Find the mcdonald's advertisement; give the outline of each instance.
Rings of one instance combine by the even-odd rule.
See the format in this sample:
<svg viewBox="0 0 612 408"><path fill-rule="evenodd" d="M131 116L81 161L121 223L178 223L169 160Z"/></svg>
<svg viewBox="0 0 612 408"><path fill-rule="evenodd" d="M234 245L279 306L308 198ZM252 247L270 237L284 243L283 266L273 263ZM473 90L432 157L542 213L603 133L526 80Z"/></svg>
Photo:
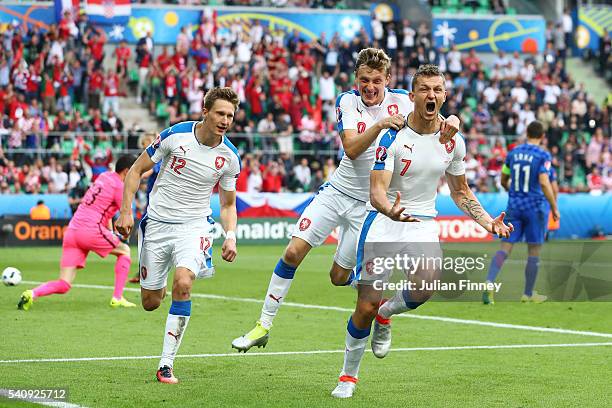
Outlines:
<svg viewBox="0 0 612 408"><path fill-rule="evenodd" d="M296 29L302 39L309 41L325 33L328 39L336 33L344 40L351 40L362 28L371 33L369 11L359 11L311 10L306 14L300 10L264 8L217 7L213 9L209 7L182 9L160 6L152 7L133 5L131 17L126 25L112 25L102 26L106 33L108 42L115 43L123 40L133 44L150 32L156 44L176 44L177 37L182 27L187 26L193 31L197 30L203 13L216 19L218 27L218 35L228 34L230 26L238 24L247 32L257 19L263 26L269 28L272 36L280 31L291 34ZM46 30L55 20L53 5L0 5L0 32L4 31L6 26L15 22L27 27L35 24Z"/></svg>
<svg viewBox="0 0 612 408"><path fill-rule="evenodd" d="M448 18L443 15L435 15L432 22L432 28L434 43L437 48L447 49L454 44L458 50L468 50L473 48L479 52L497 52L501 50L507 52L517 52L533 54L543 52L545 48L545 20L540 16L483 16L460 18Z"/></svg>

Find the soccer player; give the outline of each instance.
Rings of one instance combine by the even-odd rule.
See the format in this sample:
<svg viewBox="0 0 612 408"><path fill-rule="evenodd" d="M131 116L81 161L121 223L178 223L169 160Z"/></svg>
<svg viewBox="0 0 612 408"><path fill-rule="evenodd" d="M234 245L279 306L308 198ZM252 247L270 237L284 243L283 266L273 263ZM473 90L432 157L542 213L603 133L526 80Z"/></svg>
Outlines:
<svg viewBox="0 0 612 408"><path fill-rule="evenodd" d="M303 212L294 229L292 238L273 271L259 320L254 328L246 334L233 340L232 347L245 352L254 346L262 347L267 344L273 321L291 286L296 270L313 247L320 246L336 227L340 227L338 246L330 272L331 283L338 286L349 285L353 279L352 271L356 264L355 248L360 227L365 217L365 207L369 192L369 173L374 159L375 141L380 132L387 129L398 130L404 126L406 115L413 110L407 91L387 88L390 78L391 60L382 49L368 48L360 51L355 65L356 83L357 90L346 92L338 96L336 104L338 127L345 152L340 164L329 182L322 185L313 200ZM448 141L458 130L460 119L453 117L444 122L441 139Z"/></svg>
<svg viewBox="0 0 612 408"><path fill-rule="evenodd" d="M225 135L232 123L239 101L238 97L232 89L227 87L210 89L205 96L203 104L203 120L182 122L162 131L154 142L139 156L126 178L122 205L116 227L120 233L129 234L134 224L131 205L143 174L162 160L162 165L151 192L147 213L139 223L139 265L142 303L145 310L150 311L157 309L166 293L167 277L171 266L175 268L172 289L172 302L166 322L164 333L162 356L157 373L157 381L174 384L178 381L173 372L173 363L191 315L191 292L193 279L210 277L215 273L212 262L213 226L214 222L211 216L210 200L214 186L219 182L219 194L221 205L221 220L226 236L222 249L222 258L230 263L236 258L236 237L235 232L237 221L235 184L242 165L238 151Z"/></svg>
<svg viewBox="0 0 612 408"><path fill-rule="evenodd" d="M136 305L123 298L123 292L131 264L130 249L112 230L112 217L119 209L122 203L122 196L125 178L136 157L130 155L123 155L117 160L114 171L109 171L101 174L89 188L65 231L63 239L59 279L47 282L31 290L24 291L17 306L20 310L28 310L32 305L35 299L54 294L63 294L69 291L76 276L77 270L85 267L87 255L91 250L103 258L110 254L115 255L117 259L115 265L115 284L110 306L115 307L132 307Z"/></svg>
<svg viewBox="0 0 612 408"><path fill-rule="evenodd" d="M483 209L466 182L463 158L466 150L462 137L455 137L441 145L439 132L443 125L439 111L446 98L445 79L436 65L422 65L413 78L410 100L414 103L414 111L408 115L405 127L401 130L390 129L381 136L377 143L375 161L370 177L370 210L362 226L357 247L357 265L358 297L355 311L348 321L344 362L337 387L332 391L332 396L339 398L348 398L352 396L356 386L359 367L370 332L371 323L376 318L372 340L372 350L377 357L382 358L388 353L391 342L391 330L390 319L392 315L415 309L426 301L434 292L425 290L400 290L379 308L382 293L371 279L372 275L368 269L362 273L365 245L378 243L380 248L387 248L398 245L415 255L424 251L426 255L440 256L437 225L433 219L436 215L435 203L438 181L445 173L451 191L451 195L457 206L489 232L508 237L511 228L503 224L504 213L493 220ZM420 268L417 272L417 278L428 281L435 275L435 270Z"/></svg>
<svg viewBox="0 0 612 408"><path fill-rule="evenodd" d="M502 172L501 180L502 186L510 193L507 208L508 219L516 228L508 239L502 239L501 247L494 256L491 262L487 277L487 282L494 282L505 261L511 252L514 244L524 238L528 247L528 257L525 269L525 286L521 301L539 303L544 302L548 297L537 293L534 289L538 271L540 250L544 241L548 220L549 207L554 221L558 220L560 216L553 187L551 181L551 159L551 155L540 146L545 131L542 122L534 121L527 126L527 142L516 147L508 153ZM483 292L483 304L494 304L493 291Z"/></svg>

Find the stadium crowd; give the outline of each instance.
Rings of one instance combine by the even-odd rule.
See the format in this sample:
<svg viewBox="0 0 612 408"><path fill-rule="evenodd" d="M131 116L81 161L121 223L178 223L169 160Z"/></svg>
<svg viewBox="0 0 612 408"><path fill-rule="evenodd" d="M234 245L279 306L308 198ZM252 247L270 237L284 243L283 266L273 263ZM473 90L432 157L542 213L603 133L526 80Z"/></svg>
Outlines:
<svg viewBox="0 0 612 408"><path fill-rule="evenodd" d="M449 96L442 112L459 115L468 147L467 174L470 185L477 191L498 191L500 172L508 149L521 142L526 125L535 118L546 123L548 145L562 192L612 190L612 169L609 106L600 106L587 95L582 85L574 82L564 69L569 39L562 23L548 26L546 51L539 55L506 54L501 51L493 58L468 51L434 49L429 25L406 20L388 25L372 18L372 39L363 28L350 42L335 34L307 41L296 31L271 30L256 19L247 30L238 23L229 28L217 27L214 18L204 13L196 30L183 27L174 46L154 47L150 34L140 40L133 51L125 42L115 46L111 56L104 53L107 40L103 30L89 24L83 13L73 22L69 15L44 33L34 26L26 33L18 26L11 26L4 32L0 57L0 139L6 151L0 159L0 192L70 192L75 198L91 179L109 166L113 153L125 148L138 149L142 133L135 124L129 130L116 115L118 98L130 92L130 83L134 86L137 100L166 125L200 117L204 91L214 86L230 86L240 95L241 103L230 137L244 154L243 169L238 184L239 191L313 191L333 173L342 152L335 126L335 97L353 87L353 62L358 51L366 46L383 47L394 60L390 87L410 89L412 75L420 64L434 62L446 73ZM19 149L45 148L50 154L13 153Z"/></svg>

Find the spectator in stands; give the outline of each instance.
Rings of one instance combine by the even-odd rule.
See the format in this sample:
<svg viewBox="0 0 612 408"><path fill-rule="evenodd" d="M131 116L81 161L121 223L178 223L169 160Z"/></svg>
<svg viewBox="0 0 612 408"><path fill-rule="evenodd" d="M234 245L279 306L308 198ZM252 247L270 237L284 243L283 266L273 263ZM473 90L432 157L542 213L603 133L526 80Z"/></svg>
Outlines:
<svg viewBox="0 0 612 408"><path fill-rule="evenodd" d="M252 160L250 163L248 175L247 186L247 193L258 193L262 191L263 179L261 173L260 164L258 160Z"/></svg>
<svg viewBox="0 0 612 408"><path fill-rule="evenodd" d="M276 125L274 121L274 117L272 112L268 112L266 116L258 122L257 127L257 132L260 136L263 150L269 150L273 145L274 139L275 139L274 135L276 131Z"/></svg>
<svg viewBox="0 0 612 408"><path fill-rule="evenodd" d="M90 154L91 147L87 144L84 145L86 152L84 158L85 162L91 167L92 175L91 182L94 182L100 174L110 170L110 165L113 160L112 150L109 147L106 151L106 155L104 152L98 151L94 154L93 160L91 159Z"/></svg>
<svg viewBox="0 0 612 408"><path fill-rule="evenodd" d="M281 192L282 184L285 173L284 169L277 161L271 160L265 168L263 173L263 177L261 191L264 192L273 192L277 193Z"/></svg>
<svg viewBox="0 0 612 408"><path fill-rule="evenodd" d="M293 170L294 170L295 176L300 185L299 191L309 191L311 182L311 171L309 166L309 162L307 158L302 158L299 165L295 166Z"/></svg>
<svg viewBox="0 0 612 408"><path fill-rule="evenodd" d="M67 192L68 180L69 182L68 174L63 170L63 166L57 163L55 169L52 169L50 173L49 186L49 192L52 193L62 194Z"/></svg>
<svg viewBox="0 0 612 408"><path fill-rule="evenodd" d="M118 74L111 69L108 69L104 81L104 93L103 114L106 116L111 109L114 113L119 111L119 95L120 79Z"/></svg>
<svg viewBox="0 0 612 408"><path fill-rule="evenodd" d="M291 123L291 118L288 113L279 113L276 118L275 123L277 134L276 140L277 140L279 152L284 153L293 154L293 141L294 129Z"/></svg>
<svg viewBox="0 0 612 408"><path fill-rule="evenodd" d="M44 200L38 200L36 205L30 209L30 218L33 220L51 220L51 215L49 207L45 205Z"/></svg>

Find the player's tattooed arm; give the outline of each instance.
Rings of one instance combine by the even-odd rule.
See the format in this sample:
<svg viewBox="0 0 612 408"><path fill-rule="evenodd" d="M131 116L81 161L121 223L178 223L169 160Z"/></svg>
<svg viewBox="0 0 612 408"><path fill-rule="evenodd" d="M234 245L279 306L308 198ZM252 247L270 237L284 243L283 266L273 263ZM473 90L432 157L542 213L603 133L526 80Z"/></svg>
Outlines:
<svg viewBox="0 0 612 408"><path fill-rule="evenodd" d="M446 173L447 181L451 192L451 196L457 207L470 217L489 232L496 235L507 238L513 230L512 224L505 225L503 221L505 214L503 211L497 218L492 218L484 209L470 188L464 175L453 175Z"/></svg>

